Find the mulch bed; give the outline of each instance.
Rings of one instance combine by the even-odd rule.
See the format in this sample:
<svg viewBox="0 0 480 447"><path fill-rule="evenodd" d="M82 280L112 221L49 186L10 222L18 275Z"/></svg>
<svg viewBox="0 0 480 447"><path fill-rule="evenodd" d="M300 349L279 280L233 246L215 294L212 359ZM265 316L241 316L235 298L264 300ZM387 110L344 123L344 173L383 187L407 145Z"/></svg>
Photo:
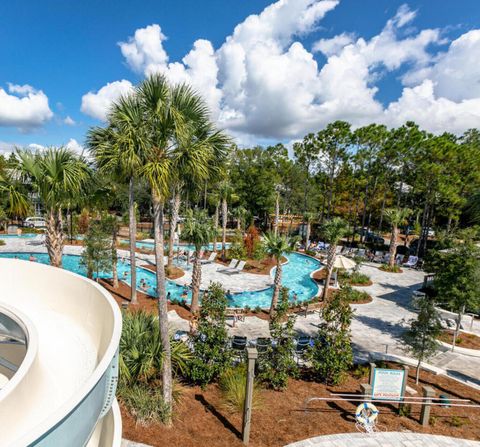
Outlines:
<svg viewBox="0 0 480 447"><path fill-rule="evenodd" d="M279 392L268 390L262 391L262 406L253 412L252 419L250 445L254 447L266 446L270 447L283 446L289 443L315 436L356 431L354 420L354 413L358 403L345 401L313 402L308 405L309 411L305 411L305 399L312 397L327 397L332 393L359 393L359 383L367 383L367 378L357 379L350 375L341 386L330 387L313 382L291 379L287 391ZM173 427L167 428L158 423L147 426L138 426L126 410L122 407L123 427L123 437L132 440L156 446L187 447L203 446L214 447L241 446L240 434L242 423L241 414L229 414L223 407L220 391L216 385L210 385L204 390L198 387L183 387L181 400L177 407ZM458 437L479 440L480 408L454 408L432 407L431 413L433 425L425 428L419 424L420 405L413 405L409 416L398 416L396 404L375 404L380 411L378 422L382 429L388 431L410 431ZM438 394L447 394L453 398L467 398L480 405L480 392L447 378L422 371L420 386L415 386L415 369L410 369L408 385L420 392L415 396L421 396L421 385L433 386Z"/></svg>
<svg viewBox="0 0 480 447"><path fill-rule="evenodd" d="M477 335L461 332L460 332L456 340L456 344L458 347L470 349L480 350L480 337L476 336ZM450 330L444 330L439 337L439 340L452 345L454 331Z"/></svg>
<svg viewBox="0 0 480 447"><path fill-rule="evenodd" d="M247 259L246 264L244 270L245 272L257 274L268 275L271 269L276 266L276 260L271 258L267 258L263 260ZM231 259L227 258L224 262L221 258L219 252L219 256L216 258L216 262L222 265L228 265ZM284 263L287 259L284 257L282 257L282 263Z"/></svg>

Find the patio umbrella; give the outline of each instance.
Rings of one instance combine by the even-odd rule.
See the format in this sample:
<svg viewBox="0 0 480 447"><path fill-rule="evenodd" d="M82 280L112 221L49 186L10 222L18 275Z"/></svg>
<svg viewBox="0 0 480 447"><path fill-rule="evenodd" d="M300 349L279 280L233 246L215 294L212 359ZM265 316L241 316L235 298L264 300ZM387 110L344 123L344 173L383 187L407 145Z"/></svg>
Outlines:
<svg viewBox="0 0 480 447"><path fill-rule="evenodd" d="M337 255L334 262L334 268L340 269L344 269L346 270L354 268L356 264L353 260L346 257L342 255Z"/></svg>

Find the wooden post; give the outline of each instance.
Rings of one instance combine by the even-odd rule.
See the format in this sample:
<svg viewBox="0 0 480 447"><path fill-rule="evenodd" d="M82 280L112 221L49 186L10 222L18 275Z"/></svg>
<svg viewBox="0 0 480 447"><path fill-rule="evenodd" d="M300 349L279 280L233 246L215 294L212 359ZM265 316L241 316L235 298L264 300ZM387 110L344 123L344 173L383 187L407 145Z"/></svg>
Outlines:
<svg viewBox="0 0 480 447"><path fill-rule="evenodd" d="M369 380L369 384L372 385L373 383L374 373L375 367L376 369L376 364L373 362L371 362L369 363L370 367Z"/></svg>
<svg viewBox="0 0 480 447"><path fill-rule="evenodd" d="M405 372L404 375L404 380L402 385L401 396L401 402L399 405L399 410L405 407L405 398L407 383L408 382L409 368L407 365L403 365L403 368Z"/></svg>
<svg viewBox="0 0 480 447"><path fill-rule="evenodd" d="M252 347L247 347L246 351L247 357L247 371L246 390L245 397L243 418L242 429L242 437L244 445L248 445L249 441L250 431L251 416L252 404L252 400L254 383L255 367L255 362L258 357L258 353L256 348Z"/></svg>
<svg viewBox="0 0 480 447"><path fill-rule="evenodd" d="M429 386L422 386L423 394L425 399L422 405L421 413L420 418L420 423L425 427L429 425L430 414L432 399L435 395L435 392L433 388Z"/></svg>
<svg viewBox="0 0 480 447"><path fill-rule="evenodd" d="M364 383L360 384L361 390L362 395L363 395L365 403L366 402L370 402L372 397L372 386L369 384L362 384Z"/></svg>

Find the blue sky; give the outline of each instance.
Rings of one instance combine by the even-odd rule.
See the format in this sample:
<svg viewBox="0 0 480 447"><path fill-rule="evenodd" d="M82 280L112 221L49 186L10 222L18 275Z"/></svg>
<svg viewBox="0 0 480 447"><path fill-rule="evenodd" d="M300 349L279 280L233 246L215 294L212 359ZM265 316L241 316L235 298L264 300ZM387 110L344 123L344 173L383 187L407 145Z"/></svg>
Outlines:
<svg viewBox="0 0 480 447"><path fill-rule="evenodd" d="M109 83L124 80L134 84L153 71L165 71L173 82L188 80L209 102L215 120L233 134L242 145L294 140L334 119L347 119L357 126L372 121L382 121L389 125L399 125L401 118L418 120L427 130L460 132L479 123L480 78L477 63L480 52L480 37L476 32L480 19L478 0L463 0L454 4L444 1L351 0L327 1L323 11L322 0L285 0L272 7L273 2L232 0L184 1L72 1L60 0L24 1L0 3L0 149L7 150L14 144L59 145L73 140L82 145L88 126L101 124L97 101L82 107L82 97L90 92L94 95ZM198 39L204 39L189 61L175 67L167 64L181 61ZM452 65L463 72L453 81L447 77ZM134 33L142 28L154 52ZM258 16L253 26L240 26L250 14ZM107 90L101 101L114 99L117 93ZM244 57L232 56L230 50L239 48ZM31 86L32 90L9 88L9 83L18 86ZM119 42L130 44L123 55ZM232 33L237 24L241 28L237 36ZM295 22L291 16L307 17ZM404 48L397 57L391 52ZM427 109L428 113L420 114L417 109ZM145 28L155 24L159 28ZM459 38L460 44L451 46Z"/></svg>

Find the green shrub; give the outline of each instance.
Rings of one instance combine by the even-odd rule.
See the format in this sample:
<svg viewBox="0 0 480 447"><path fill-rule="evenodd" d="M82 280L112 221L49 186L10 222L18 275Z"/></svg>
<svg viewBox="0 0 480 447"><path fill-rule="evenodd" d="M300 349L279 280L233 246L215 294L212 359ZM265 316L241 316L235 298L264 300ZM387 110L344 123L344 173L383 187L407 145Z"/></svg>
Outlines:
<svg viewBox="0 0 480 447"><path fill-rule="evenodd" d="M378 268L381 270L387 272L395 273L399 273L402 271L399 265L395 264L391 267L387 264L383 264Z"/></svg>
<svg viewBox="0 0 480 447"><path fill-rule="evenodd" d="M398 412L399 416L406 417L410 417L412 408L411 405L405 404L404 405L400 405Z"/></svg>
<svg viewBox="0 0 480 447"><path fill-rule="evenodd" d="M119 365L120 371L120 383L128 385L140 382L146 384L160 378L163 355L158 319L155 315L142 311L136 312L125 312L123 315L123 325L122 334L120 342ZM171 346L172 366L174 373L185 373L187 363L193 356L188 348L183 342L171 340Z"/></svg>
<svg viewBox="0 0 480 447"><path fill-rule="evenodd" d="M345 283L348 284L365 285L370 283L370 278L368 275L358 272L354 271L350 273L346 273L343 277Z"/></svg>
<svg viewBox="0 0 480 447"><path fill-rule="evenodd" d="M313 346L309 351L308 355L311 362L313 371L316 379L330 385L336 385L341 382L345 374L353 365L353 353L350 338L350 325L352 320L353 312L348 302L343 299L342 293L336 293L333 297L322 309L322 320Z"/></svg>
<svg viewBox="0 0 480 447"><path fill-rule="evenodd" d="M355 378L360 379L364 377L369 376L370 372L370 368L368 365L362 364L364 365L360 364L356 366L352 372L352 374Z"/></svg>
<svg viewBox="0 0 480 447"><path fill-rule="evenodd" d="M289 306L288 299L288 288L282 288L279 303L273 318L270 320L270 333L273 343L261 357L259 360L259 378L268 386L276 390L281 390L286 389L289 377L294 377L298 375L298 367L294 358L294 327L296 316L288 313Z"/></svg>
<svg viewBox="0 0 480 447"><path fill-rule="evenodd" d="M306 254L310 256L314 257L316 256L316 252L312 250L305 250L305 254Z"/></svg>
<svg viewBox="0 0 480 447"><path fill-rule="evenodd" d="M120 399L139 424L146 425L153 422L167 422L170 417L169 409L163 400L161 387L149 387L144 384L134 384L131 386L119 386L117 394Z"/></svg>
<svg viewBox="0 0 480 447"><path fill-rule="evenodd" d="M246 380L247 374L246 365L243 363L235 367L229 368L219 377L219 386L222 393L222 398L224 402L224 407L229 411L242 413L244 408L246 385ZM254 385L252 399L252 409L258 409L261 405L259 384L255 381Z"/></svg>
<svg viewBox="0 0 480 447"><path fill-rule="evenodd" d="M232 353L229 346L229 340L227 331L225 326L227 301L224 290L219 283L212 283L208 290L208 295L203 298L198 327L197 331L191 337L191 341L193 345L193 350L195 354L188 365L187 376L194 383L198 384L204 388L209 383L216 379L230 366L232 358Z"/></svg>
<svg viewBox="0 0 480 447"><path fill-rule="evenodd" d="M350 285L346 285L340 288L336 293L336 295L340 295L341 298L344 302L351 303L361 302L370 300L370 296L367 292L359 290L352 288Z"/></svg>
<svg viewBox="0 0 480 447"><path fill-rule="evenodd" d="M232 243L228 251L228 256L231 258L246 260L247 258L247 253L244 242L242 232L236 229L233 239Z"/></svg>
<svg viewBox="0 0 480 447"><path fill-rule="evenodd" d="M4 246L6 243L3 239L0 239L0 246Z"/></svg>
<svg viewBox="0 0 480 447"><path fill-rule="evenodd" d="M256 306L254 310L255 313L260 313L262 312L262 308L260 306Z"/></svg>

